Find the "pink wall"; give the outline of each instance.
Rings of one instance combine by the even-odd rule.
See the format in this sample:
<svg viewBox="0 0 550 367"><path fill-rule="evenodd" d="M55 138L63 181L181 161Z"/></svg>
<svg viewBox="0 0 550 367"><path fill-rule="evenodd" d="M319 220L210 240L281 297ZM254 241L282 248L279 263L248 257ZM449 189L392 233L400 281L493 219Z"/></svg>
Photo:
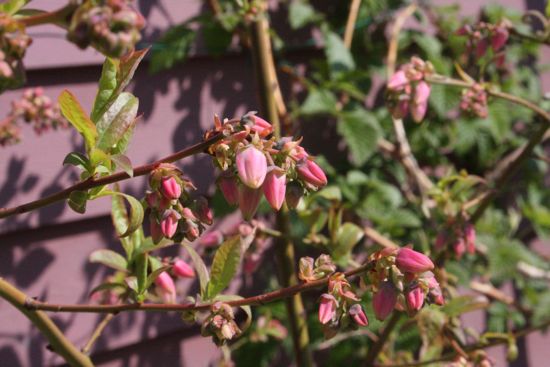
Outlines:
<svg viewBox="0 0 550 367"><path fill-rule="evenodd" d="M182 67L153 76L148 74L145 65L139 70L131 89L140 99L140 110L144 115L128 153L135 165L148 162L198 141L202 131L210 126L214 112L230 118L256 108L251 71L251 61L247 55L235 53L222 59L206 57L200 46L193 51L194 57ZM79 303L86 302L89 290L99 283L105 274L105 269L88 263L86 258L93 250L106 247L118 249L108 216L109 200L90 201L86 215L77 215L62 203L35 212L0 221L0 274L30 295L54 302ZM158 314L128 313L118 315L99 342L93 359L101 366L159 366L163 365L206 366L218 355L218 350L208 339L200 337L198 326L184 326L177 314ZM79 136L69 131L49 133L37 139L30 129L24 129L23 143L0 150L0 207L12 206L47 195L75 182L78 178L74 169L61 166L65 153L82 148ZM63 88L70 88L88 110L93 100L102 59L94 50L80 51L60 38L61 32L51 26L32 29L32 34L40 37L30 48L26 62L29 69L28 86L44 86L47 95L55 98ZM35 366L59 364L61 360L45 348L44 340L26 319L5 302L0 299L0 366ZM201 2L195 0L163 1L140 1L140 8L149 21L145 39L150 41L163 29L201 12ZM53 314L58 324L77 345L83 345L98 320L97 315L79 314ZM205 156L182 161L181 168L203 191L212 186L213 174L209 160ZM531 359L535 354L543 361L550 359L550 348L538 348L549 340L534 336L529 338L528 347L530 367L548 365ZM145 189L145 179L137 179L123 184L123 190L139 196ZM5 114L11 101L21 95L19 90L0 95L0 111ZM54 9L67 1L63 0L35 0L32 6ZM462 2L468 13L475 13L477 7L486 1L472 2ZM524 9L524 1L505 1L515 8ZM472 323L483 323L483 315L473 315ZM179 286L187 290L191 284L183 282ZM545 89L549 88L550 80L545 79ZM451 3L455 1L440 0L439 3ZM502 354L497 352L498 359L502 362Z"/></svg>

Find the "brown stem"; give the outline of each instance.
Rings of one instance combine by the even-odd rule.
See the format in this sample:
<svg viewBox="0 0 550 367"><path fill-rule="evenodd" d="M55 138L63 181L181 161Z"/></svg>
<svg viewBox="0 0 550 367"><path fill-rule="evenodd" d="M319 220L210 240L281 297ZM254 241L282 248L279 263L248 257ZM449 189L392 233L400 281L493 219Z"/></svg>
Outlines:
<svg viewBox="0 0 550 367"><path fill-rule="evenodd" d="M3 298L15 307L27 317L40 331L48 340L54 352L64 358L66 362L73 366L93 366L91 360L77 349L64 335L53 322L44 312L38 311L30 311L27 307L29 297L0 277L0 297Z"/></svg>
<svg viewBox="0 0 550 367"><path fill-rule="evenodd" d="M344 43L346 48L350 49L352 43L355 26L357 19L360 6L362 0L352 0L350 6L344 36Z"/></svg>
<svg viewBox="0 0 550 367"><path fill-rule="evenodd" d="M210 309L213 303L193 304L195 303L181 304L157 304L137 303L131 304L109 305L69 304L53 304L37 301L31 298L26 297L21 303L23 308L28 311L38 310L54 312L72 312L95 313L116 313L128 311L157 311L161 312L174 311L197 311ZM250 305L261 305L290 297L303 292L312 290L327 285L329 277L310 282L295 285L259 295L237 300L225 302L229 305L235 307ZM369 262L362 266L344 273L346 277L352 277L362 273L371 269L374 264Z"/></svg>
<svg viewBox="0 0 550 367"><path fill-rule="evenodd" d="M126 172L119 172L110 175L94 179L93 178L82 181L63 190L41 199L36 200L31 202L14 207L0 209L0 219L19 214L24 213L43 207L68 198L73 191L85 191L92 188L117 182L131 178ZM189 156L197 154L202 152L211 145L217 142L223 138L223 134L217 134L202 142L189 147L154 162L133 168L134 177L140 176L148 174L157 167L160 163L169 163L177 161ZM234 122L239 121L237 118L229 121Z"/></svg>

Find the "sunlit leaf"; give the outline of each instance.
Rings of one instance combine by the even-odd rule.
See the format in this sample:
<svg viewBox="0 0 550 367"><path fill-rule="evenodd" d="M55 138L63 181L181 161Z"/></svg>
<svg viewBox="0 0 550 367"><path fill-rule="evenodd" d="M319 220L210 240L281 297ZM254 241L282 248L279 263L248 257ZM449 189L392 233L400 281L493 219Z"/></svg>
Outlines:
<svg viewBox="0 0 550 367"><path fill-rule="evenodd" d="M96 127L85 112L74 95L66 89L59 96L58 100L61 111L63 115L84 138L88 150L95 145L97 138L97 132Z"/></svg>
<svg viewBox="0 0 550 367"><path fill-rule="evenodd" d="M123 271L127 271L127 262L125 258L119 254L111 250L105 249L101 249L99 250L93 251L89 258L89 261L95 263L99 263L117 270Z"/></svg>

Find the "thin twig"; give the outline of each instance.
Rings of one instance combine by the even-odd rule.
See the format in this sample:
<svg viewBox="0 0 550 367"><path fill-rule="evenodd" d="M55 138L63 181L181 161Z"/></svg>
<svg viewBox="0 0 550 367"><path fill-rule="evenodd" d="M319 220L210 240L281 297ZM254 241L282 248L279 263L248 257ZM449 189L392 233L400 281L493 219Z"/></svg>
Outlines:
<svg viewBox="0 0 550 367"><path fill-rule="evenodd" d="M350 49L352 42L356 23L361 2L361 0L352 0L349 11L345 30L344 37L344 44L346 48Z"/></svg>
<svg viewBox="0 0 550 367"><path fill-rule="evenodd" d="M0 208L0 219L15 215L24 213L67 199L73 191L85 191L95 187L101 186L125 180L131 178L126 172L119 172L110 175L94 179L92 178L82 181L63 190L41 199L37 200L14 207L8 208ZM217 134L204 141L156 161L151 163L133 168L133 177L149 174L153 170L161 163L169 163L177 161L189 156L203 152L207 148L211 145L217 142L223 138L223 134ZM232 122L238 121L238 118L230 121Z"/></svg>
<svg viewBox="0 0 550 367"><path fill-rule="evenodd" d="M378 355L382 350L391 333L397 324L402 314L400 312L394 311L386 324L382 333L379 338L379 340L372 345L368 350L367 355L365 359L364 366L371 367L374 363Z"/></svg>
<svg viewBox="0 0 550 367"><path fill-rule="evenodd" d="M72 312L95 313L116 313L128 311L158 311L162 312L173 311L193 311L208 310L214 303L192 304L194 303L180 304L159 304L137 303L130 304L108 305L72 304L53 304L45 302L41 302L27 297L24 303L24 308L29 311L38 310L54 312ZM300 284L284 288L263 294L242 299L225 302L231 306L236 307L248 305L261 305L294 296L296 294L315 289L324 286L328 283L329 277L310 282ZM346 277L352 277L367 271L372 268L373 263L369 262L362 266L344 273Z"/></svg>
<svg viewBox="0 0 550 367"><path fill-rule="evenodd" d="M388 248L399 248L400 246L371 227L365 227L364 230L365 235L372 240L382 246Z"/></svg>
<svg viewBox="0 0 550 367"><path fill-rule="evenodd" d="M89 355L92 347L97 340L101 335L103 331L107 325L115 316L116 315L112 313L108 313L97 326L94 330L89 340L82 349L82 352L87 355Z"/></svg>
<svg viewBox="0 0 550 367"><path fill-rule="evenodd" d="M378 336L369 329L362 328L362 329L355 330L348 332L338 334L334 337L330 339L322 341L322 342L315 346L313 348L317 351L328 349L342 342L352 338L361 337L365 336L375 342L379 340Z"/></svg>
<svg viewBox="0 0 550 367"><path fill-rule="evenodd" d="M13 286L2 278L0 278L0 297L3 298L15 307L27 317L40 331L49 342L53 351L65 359L66 362L73 366L77 366L92 367L93 365L90 359L76 348L64 335L48 316L48 315L40 311L30 311L27 307L29 297Z"/></svg>

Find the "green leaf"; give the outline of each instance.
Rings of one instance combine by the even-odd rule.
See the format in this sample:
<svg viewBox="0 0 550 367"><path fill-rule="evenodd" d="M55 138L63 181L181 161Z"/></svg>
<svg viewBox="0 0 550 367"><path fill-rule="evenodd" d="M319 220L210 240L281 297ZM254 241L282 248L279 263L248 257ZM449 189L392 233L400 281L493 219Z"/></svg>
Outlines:
<svg viewBox="0 0 550 367"><path fill-rule="evenodd" d="M218 249L215 254L211 268L210 281L207 286L206 299L211 299L218 295L222 290L226 288L229 283L235 275L241 262L242 256L250 244L254 237L254 233L246 238L241 237L240 235L236 235L226 240Z"/></svg>
<svg viewBox="0 0 550 367"><path fill-rule="evenodd" d="M363 109L357 109L351 112L346 112L342 114L337 126L338 133L343 137L351 153L353 163L358 166L363 165L377 149L377 142L380 136L380 128L376 117L371 113Z"/></svg>
<svg viewBox="0 0 550 367"><path fill-rule="evenodd" d="M10 14L8 15L13 15L18 12L21 8L27 4L30 0L9 0L0 4L0 12Z"/></svg>
<svg viewBox="0 0 550 367"><path fill-rule="evenodd" d="M146 282L145 289L148 289L153 283L158 276L162 273L170 269L172 267L170 266L161 266L159 267L158 267L153 271L149 275Z"/></svg>
<svg viewBox="0 0 550 367"><path fill-rule="evenodd" d="M69 196L68 200L68 204L72 210L73 209L76 212L81 214L85 213L87 200L89 199L88 193L84 191L73 191Z"/></svg>
<svg viewBox="0 0 550 367"><path fill-rule="evenodd" d="M443 306L439 309L442 311L449 317L457 317L463 314L480 309L485 309L488 305L488 301L485 297L481 296L474 296L466 295L464 296L459 296L454 298L449 301Z"/></svg>
<svg viewBox="0 0 550 367"><path fill-rule="evenodd" d="M98 127L100 134L97 146L100 150L108 151L113 148L126 133L130 129L135 125L139 103L138 99L130 93L121 93L120 95L98 122Z"/></svg>
<svg viewBox="0 0 550 367"><path fill-rule="evenodd" d="M344 72L355 70L355 63L351 54L343 42L342 38L337 34L328 30L325 34L325 51L331 73L333 79L338 77Z"/></svg>
<svg viewBox="0 0 550 367"><path fill-rule="evenodd" d="M97 292L108 290L118 289L122 289L122 291L126 290L127 289L127 285L122 283L118 283L114 282L116 283L103 283L93 288L89 293L91 295Z"/></svg>
<svg viewBox="0 0 550 367"><path fill-rule="evenodd" d="M147 48L129 53L122 57L119 62L119 69L117 75L117 87L114 92L113 97L118 97L119 94L125 89L132 79L140 63L151 47L147 47Z"/></svg>
<svg viewBox="0 0 550 367"><path fill-rule="evenodd" d="M76 152L71 152L64 158L63 165L72 165L80 168L85 171L92 173L92 169L91 164L88 158L84 155L80 153Z"/></svg>
<svg viewBox="0 0 550 367"><path fill-rule="evenodd" d="M64 90L59 97L58 100L62 114L76 129L85 139L87 150L94 146L97 139L97 131L96 127L85 112L74 95L67 90Z"/></svg>
<svg viewBox="0 0 550 367"><path fill-rule="evenodd" d="M89 257L89 261L95 263L99 263L117 270L123 271L127 271L128 264L125 258L119 254L111 250L105 249L101 249L93 252Z"/></svg>
<svg viewBox="0 0 550 367"><path fill-rule="evenodd" d="M338 229L338 233L336 238L336 242L333 249L333 256L335 260L337 260L349 254L353 248L361 239L364 235L363 229L351 222L346 222Z"/></svg>
<svg viewBox="0 0 550 367"><path fill-rule="evenodd" d="M297 29L301 28L311 22L315 20L315 11L313 7L307 2L302 0L295 0L290 3L289 10L289 21L292 29Z"/></svg>
<svg viewBox="0 0 550 367"><path fill-rule="evenodd" d="M216 56L222 55L227 49L231 43L233 37L233 33L225 29L217 20L209 18L207 21L203 22L202 30L205 44L208 52Z"/></svg>
<svg viewBox="0 0 550 367"><path fill-rule="evenodd" d="M127 201L130 206L130 214L128 224L126 225L121 221L117 223L117 232L123 232L118 237L125 237L129 235L138 229L141 225L143 221L144 213L143 207L139 200L130 195L125 194L117 191L106 190L96 195L93 199L105 196L119 196L123 198Z"/></svg>
<svg viewBox="0 0 550 367"><path fill-rule="evenodd" d="M150 72L155 73L173 67L176 63L184 61L188 54L190 47L196 36L196 32L188 27L185 23L171 28L155 43L150 61Z"/></svg>
<svg viewBox="0 0 550 367"><path fill-rule="evenodd" d="M136 276L137 283L137 287L138 301L142 301L145 293L148 287L148 278L147 274L148 270L148 253L144 253L136 256L135 263L135 271L134 275Z"/></svg>
<svg viewBox="0 0 550 367"><path fill-rule="evenodd" d="M336 106L337 102L336 98L333 93L328 90L324 89L320 89L312 88L309 92L308 96L299 109L299 113L303 115L331 114L335 114L337 111Z"/></svg>
<svg viewBox="0 0 550 367"><path fill-rule="evenodd" d="M106 110L109 102L117 86L117 76L119 64L119 60L107 58L103 64L102 73L99 82L99 87L94 102L91 114L91 120L97 123L98 121Z"/></svg>
<svg viewBox="0 0 550 367"><path fill-rule="evenodd" d="M126 173L127 173L129 177L133 177L133 169L132 164L130 160L126 155L121 154L117 154L112 156L111 155L111 160L115 163L117 167L121 169Z"/></svg>
<svg viewBox="0 0 550 367"><path fill-rule="evenodd" d="M550 320L550 293L546 292L539 297L538 301L534 310L533 317L533 321L534 325L539 325L546 321Z"/></svg>
<svg viewBox="0 0 550 367"><path fill-rule="evenodd" d="M200 285L200 289L201 297L205 297L207 291L207 287L210 280L210 276L207 268L203 260L194 249L191 245L184 243L181 244L186 250L189 254L192 260L195 269L198 275Z"/></svg>

